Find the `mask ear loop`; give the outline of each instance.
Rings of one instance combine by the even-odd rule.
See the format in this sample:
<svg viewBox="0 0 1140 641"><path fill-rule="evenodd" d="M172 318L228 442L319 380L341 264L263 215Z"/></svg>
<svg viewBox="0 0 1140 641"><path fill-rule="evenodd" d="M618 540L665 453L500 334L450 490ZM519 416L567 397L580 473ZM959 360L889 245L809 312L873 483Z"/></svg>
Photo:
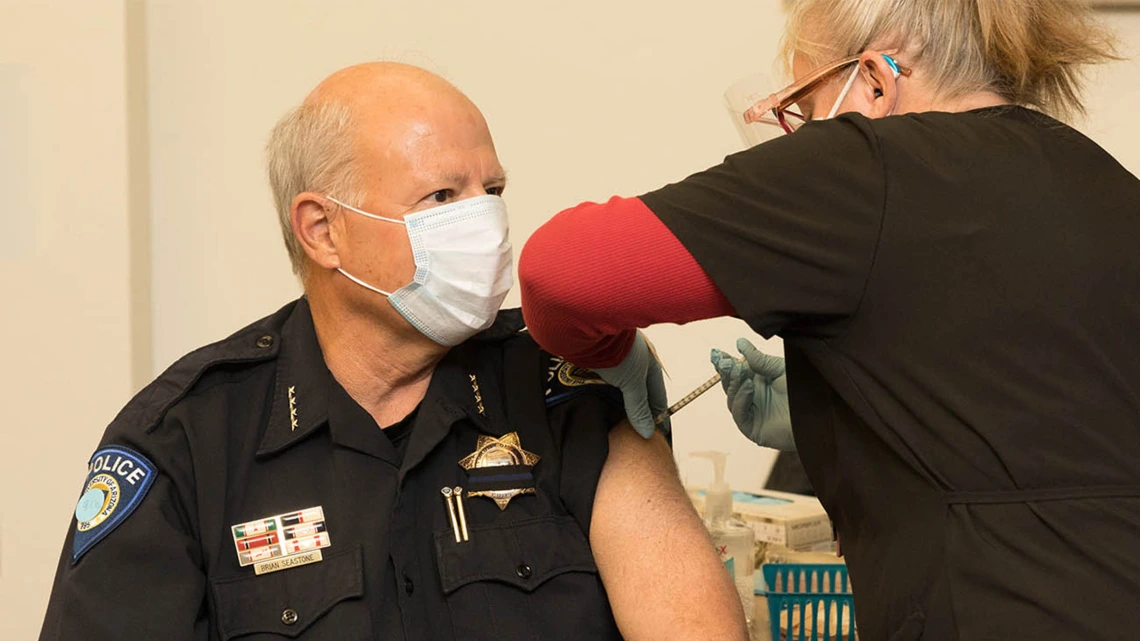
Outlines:
<svg viewBox="0 0 1140 641"><path fill-rule="evenodd" d="M834 118L837 114L842 104L845 100L854 82L859 74L861 67L857 65L850 76L839 97L834 104L826 119L829 120Z"/></svg>
<svg viewBox="0 0 1140 641"><path fill-rule="evenodd" d="M406 225L406 223L402 220L388 218L366 212L326 195L325 197L340 206L366 217L382 221ZM339 266L336 270L351 281L371 291L390 298L393 294L377 288L350 274Z"/></svg>
<svg viewBox="0 0 1140 641"><path fill-rule="evenodd" d="M353 282L369 290L384 296L387 297L391 297L392 293L384 291L369 284L360 279L353 276L338 266L337 271Z"/></svg>
<svg viewBox="0 0 1140 641"><path fill-rule="evenodd" d="M359 214L372 219L398 224L406 225L405 221L398 219L394 219L381 216L364 211L342 202L330 196L325 195L326 198L342 207Z"/></svg>

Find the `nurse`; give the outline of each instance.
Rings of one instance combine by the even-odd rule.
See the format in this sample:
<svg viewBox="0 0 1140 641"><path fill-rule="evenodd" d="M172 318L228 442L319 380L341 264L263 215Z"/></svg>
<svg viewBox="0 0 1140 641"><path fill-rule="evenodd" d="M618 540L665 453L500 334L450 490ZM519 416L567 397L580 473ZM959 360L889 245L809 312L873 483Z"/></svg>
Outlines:
<svg viewBox="0 0 1140 641"><path fill-rule="evenodd" d="M1136 638L1140 631L1140 380L1140 181L1063 120L1083 112L1081 76L1084 65L1114 58L1112 39L1079 0L799 0L790 16L785 50L797 83L747 111L749 120L772 120L789 134L727 158L722 164L638 197L583 204L557 215L531 237L519 261L524 310L533 337L547 349L621 386L633 419L651 431L650 408L663 402L649 349L636 328L736 315L762 335L784 337L794 439L809 476L841 537L854 585L860 637L877 640L1022 639L1079 640ZM760 387L749 420L770 411ZM778 363L755 382L778 384Z"/></svg>

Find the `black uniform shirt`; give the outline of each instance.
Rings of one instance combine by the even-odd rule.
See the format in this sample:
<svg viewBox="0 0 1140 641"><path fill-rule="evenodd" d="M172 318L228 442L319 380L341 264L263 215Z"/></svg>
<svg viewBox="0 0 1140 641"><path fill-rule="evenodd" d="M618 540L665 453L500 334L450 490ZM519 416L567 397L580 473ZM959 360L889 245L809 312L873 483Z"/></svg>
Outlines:
<svg viewBox="0 0 1140 641"><path fill-rule="evenodd" d="M110 519L78 535L74 521L61 559L41 637L46 640L361 639L620 639L587 542L594 492L607 453L608 429L622 418L620 394L541 352L521 330L521 313L504 311L492 329L452 350L438 366L405 438L389 439L331 376L324 363L304 298L225 340L185 356L131 401L107 429L85 490L117 499L101 506ZM473 474L459 465L483 437L503 438L516 432L521 448L542 458L526 469L512 468L517 488L532 486L535 493L515 496L502 511L490 498L469 495L464 501L468 540L457 544L441 487L472 487ZM305 528L321 528L330 545L320 549L322 560L258 575L254 565L240 566L233 526L299 512ZM89 508L76 508L94 523L99 504Z"/></svg>
<svg viewBox="0 0 1140 641"><path fill-rule="evenodd" d="M785 338L791 408L797 445L814 488L839 530L852 577L861 636L871 639L1120 639L1140 636L1140 561L1135 553L1140 528L1140 182L1093 142L1067 126L1025 108L1005 107L958 114L928 113L869 120L856 114L809 124L794 134L731 156L723 164L641 198L683 243L755 331Z"/></svg>
<svg viewBox="0 0 1140 641"><path fill-rule="evenodd" d="M337 415L346 421L360 426L361 431L379 428L371 415L353 399L343 387L330 374L329 379L330 398L329 396L330 415ZM418 407L396 423L374 432L387 441L395 453L393 464L402 464L419 409Z"/></svg>

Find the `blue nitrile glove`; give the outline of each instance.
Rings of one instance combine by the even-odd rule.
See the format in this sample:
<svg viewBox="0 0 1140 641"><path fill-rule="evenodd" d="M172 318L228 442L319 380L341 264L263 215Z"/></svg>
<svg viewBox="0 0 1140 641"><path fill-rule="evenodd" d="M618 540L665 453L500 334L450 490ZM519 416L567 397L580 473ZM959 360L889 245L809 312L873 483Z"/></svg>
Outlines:
<svg viewBox="0 0 1140 641"><path fill-rule="evenodd" d="M647 439L652 437L656 428L653 418L668 409L668 404L661 366L642 333L638 331L630 352L616 367L592 369L606 382L620 389L623 395L626 414L631 424L640 435ZM664 433L668 434L672 425L667 418L660 427Z"/></svg>
<svg viewBox="0 0 1140 641"><path fill-rule="evenodd" d="M711 350L711 361L722 378L722 385L726 393L728 407L739 430L747 437L758 445L785 451L795 451L796 447L792 432L784 359L762 353L745 338L739 338L736 347L745 359L740 361L717 349Z"/></svg>

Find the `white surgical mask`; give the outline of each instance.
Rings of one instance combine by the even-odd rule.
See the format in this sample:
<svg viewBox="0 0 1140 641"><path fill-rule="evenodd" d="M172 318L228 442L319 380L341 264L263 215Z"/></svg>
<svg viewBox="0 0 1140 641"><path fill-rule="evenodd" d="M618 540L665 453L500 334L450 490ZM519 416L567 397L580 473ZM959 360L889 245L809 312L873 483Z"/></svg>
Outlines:
<svg viewBox="0 0 1140 641"><path fill-rule="evenodd" d="M416 269L413 281L395 292L387 292L371 285L339 268L339 272L360 286L387 297L391 305L414 327L432 340L446 346L457 345L491 325L507 293L513 285L513 261L505 202L497 195L485 195L459 201L407 215L403 220L388 218L363 211L330 197L331 201L349 210L375 220L405 225L411 244Z"/></svg>

